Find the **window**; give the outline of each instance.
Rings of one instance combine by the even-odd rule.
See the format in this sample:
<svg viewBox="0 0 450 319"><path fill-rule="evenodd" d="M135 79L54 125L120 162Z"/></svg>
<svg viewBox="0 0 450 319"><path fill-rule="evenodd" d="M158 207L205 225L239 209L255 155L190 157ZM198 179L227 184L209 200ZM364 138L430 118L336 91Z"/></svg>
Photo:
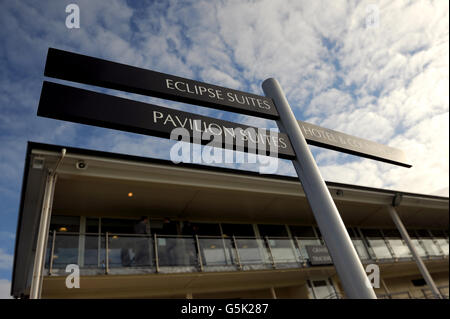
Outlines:
<svg viewBox="0 0 450 319"><path fill-rule="evenodd" d="M362 232L367 241L367 242L371 249L371 254L373 258L378 259L388 259L392 258L392 256L381 233L378 229L361 229Z"/></svg>
<svg viewBox="0 0 450 319"><path fill-rule="evenodd" d="M426 281L422 278L418 279L413 279L412 282L413 285L419 287L424 286L426 285Z"/></svg>
<svg viewBox="0 0 450 319"><path fill-rule="evenodd" d="M441 254L432 237L430 233L426 230L417 230L416 232L420 239L426 251L429 256L436 256L441 255Z"/></svg>
<svg viewBox="0 0 450 319"><path fill-rule="evenodd" d="M80 217L72 216L60 216L56 215L51 217L50 230L51 232L56 231L53 259L53 263L52 264L54 268L63 268L68 264L78 263L79 232L80 230ZM46 261L48 265L50 258L52 243L53 236L49 236L49 243L47 247L47 256L49 256ZM76 233L78 234L71 234Z"/></svg>
<svg viewBox="0 0 450 319"><path fill-rule="evenodd" d="M84 237L84 267L100 267L105 259L105 238L100 233L100 225L99 218L86 218L86 228L85 230L86 234Z"/></svg>
<svg viewBox="0 0 450 319"><path fill-rule="evenodd" d="M255 232L254 234L253 226L250 224L222 224L222 230L224 235L230 237L234 235L234 236L247 237L255 237Z"/></svg>
<svg viewBox="0 0 450 319"><path fill-rule="evenodd" d="M78 216L65 216L55 215L51 217L50 230L50 231L65 232L79 232L80 230L80 217Z"/></svg>
<svg viewBox="0 0 450 319"><path fill-rule="evenodd" d="M389 243L396 257L401 258L407 258L412 257L412 255L408 247L404 242L400 234L397 229L384 229L383 233L386 239Z"/></svg>
<svg viewBox="0 0 450 319"><path fill-rule="evenodd" d="M445 255L449 255L449 244L447 234L442 230L431 230L432 234L435 239L436 243L440 248L443 254Z"/></svg>
<svg viewBox="0 0 450 319"><path fill-rule="evenodd" d="M307 237L316 238L316 236L312 227L310 226L300 226L294 225L296 226L291 225L289 226L292 236L301 237Z"/></svg>
<svg viewBox="0 0 450 319"><path fill-rule="evenodd" d="M407 231L411 239L411 241L414 246L420 257L426 257L427 255L427 254L423 246L418 238L415 230L409 230L411 229L407 230Z"/></svg>
<svg viewBox="0 0 450 319"><path fill-rule="evenodd" d="M335 289L330 279L322 279L320 280L309 280L307 281L308 285L308 288L314 299L332 299L337 298L336 290Z"/></svg>
<svg viewBox="0 0 450 319"><path fill-rule="evenodd" d="M285 225L267 225L261 224L259 225L258 226L259 232L261 237L266 237L264 236L271 237L288 237L288 234Z"/></svg>
<svg viewBox="0 0 450 319"><path fill-rule="evenodd" d="M182 224L182 234L185 235L211 236L221 236L220 228L219 224L213 223L203 223L184 221Z"/></svg>
<svg viewBox="0 0 450 319"><path fill-rule="evenodd" d="M96 234L100 232L100 227L99 219L97 218L86 218L86 233L94 233Z"/></svg>
<svg viewBox="0 0 450 319"><path fill-rule="evenodd" d="M118 219L106 218L102 218L101 221L101 229L102 233L106 233L106 232L110 233L121 234L135 234L134 227L138 222L138 219Z"/></svg>
<svg viewBox="0 0 450 319"><path fill-rule="evenodd" d="M179 222L177 221L172 221L166 218L167 219L160 220L162 219L151 219L150 222L150 233L153 234L160 235L173 236L177 236L178 234Z"/></svg>
<svg viewBox="0 0 450 319"><path fill-rule="evenodd" d="M357 234L355 230L351 228L347 228L347 230L354 246L361 260L365 260L370 259L369 255L362 239Z"/></svg>
<svg viewBox="0 0 450 319"><path fill-rule="evenodd" d="M299 226L295 225L295 226L290 225L289 227L292 235L298 239L296 241L299 249L298 252L301 258L305 263L309 258L309 256L306 247L309 246L321 245L321 241L317 238L312 226Z"/></svg>

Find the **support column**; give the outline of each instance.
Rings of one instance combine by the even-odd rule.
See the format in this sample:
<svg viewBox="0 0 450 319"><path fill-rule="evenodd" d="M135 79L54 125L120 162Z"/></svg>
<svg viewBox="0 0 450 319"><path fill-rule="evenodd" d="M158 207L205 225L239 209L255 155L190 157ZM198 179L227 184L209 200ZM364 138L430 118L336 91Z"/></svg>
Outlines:
<svg viewBox="0 0 450 319"><path fill-rule="evenodd" d="M278 81L272 78L264 81L262 85L265 95L272 98L279 114L278 123L280 130L288 135L296 156L292 161L322 235L333 261L347 297L357 299L377 299L366 273L349 236L335 204L317 166L296 119Z"/></svg>
<svg viewBox="0 0 450 319"><path fill-rule="evenodd" d="M390 292L383 278L380 278L380 280L382 284L384 291L385 289L385 294L388 295L390 295Z"/></svg>
<svg viewBox="0 0 450 319"><path fill-rule="evenodd" d="M47 178L42 209L41 214L38 237L37 239L35 256L34 260L33 275L30 291L30 299L40 299L41 295L43 276L45 258L45 254L47 246L47 241L49 232L51 211L53 200L54 188L57 178L56 174L49 174Z"/></svg>
<svg viewBox="0 0 450 319"><path fill-rule="evenodd" d="M271 293L272 299L277 299L274 287L270 287L270 291Z"/></svg>
<svg viewBox="0 0 450 319"><path fill-rule="evenodd" d="M387 207L390 215L401 235L403 239L406 243L410 250L423 277L436 298L438 299L442 299L442 297L426 267L416 249L413 244L409 235L407 231L397 213L394 207L390 205Z"/></svg>

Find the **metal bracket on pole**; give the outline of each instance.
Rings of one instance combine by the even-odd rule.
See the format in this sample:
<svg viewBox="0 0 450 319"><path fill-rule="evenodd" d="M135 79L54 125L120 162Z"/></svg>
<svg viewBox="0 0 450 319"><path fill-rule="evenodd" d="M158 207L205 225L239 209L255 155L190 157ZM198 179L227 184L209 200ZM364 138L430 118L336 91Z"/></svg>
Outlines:
<svg viewBox="0 0 450 319"><path fill-rule="evenodd" d="M345 292L348 298L371 299L376 299L376 296L361 262L353 245L330 193L322 177L295 117L279 83L271 78L264 81L262 87L265 95L273 99L280 118L278 122L280 130L288 135L296 156L292 161L322 235L332 258Z"/></svg>

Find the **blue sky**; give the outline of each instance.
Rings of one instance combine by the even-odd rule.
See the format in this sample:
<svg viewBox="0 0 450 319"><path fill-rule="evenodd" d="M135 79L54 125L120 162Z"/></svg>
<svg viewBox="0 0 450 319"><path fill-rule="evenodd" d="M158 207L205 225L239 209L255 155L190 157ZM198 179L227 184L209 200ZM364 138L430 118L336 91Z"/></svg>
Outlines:
<svg viewBox="0 0 450 319"><path fill-rule="evenodd" d="M408 169L313 147L313 152L324 178L330 181L448 196L449 164L449 30L448 1L289 1L285 0L245 1L67 1L55 0L51 1L0 1L0 144L0 297L8 297L17 218L27 140L169 159L171 141L36 117L47 48L54 47L262 95L261 82L272 76L279 80L298 119L402 149L414 165ZM259 127L276 127L273 121L109 90L91 89ZM80 7L80 29L68 29L65 24L67 14L64 9L72 2ZM278 173L292 175L294 171L289 161L280 161ZM243 169L256 169L249 165L239 165Z"/></svg>

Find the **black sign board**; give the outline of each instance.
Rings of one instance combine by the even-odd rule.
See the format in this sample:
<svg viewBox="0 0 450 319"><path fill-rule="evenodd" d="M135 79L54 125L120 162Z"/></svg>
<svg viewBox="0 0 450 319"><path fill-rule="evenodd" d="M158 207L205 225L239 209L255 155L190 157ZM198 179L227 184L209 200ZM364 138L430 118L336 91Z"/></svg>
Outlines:
<svg viewBox="0 0 450 319"><path fill-rule="evenodd" d="M144 69L87 56L51 48L48 52L44 75L50 77L87 84L166 99L234 112L277 120L278 114L272 100L269 98L227 88Z"/></svg>
<svg viewBox="0 0 450 319"><path fill-rule="evenodd" d="M165 138L169 138L173 129L182 128L188 130L190 142L234 150L238 150L288 159L294 158L294 152L287 136L281 133L273 134L269 131L203 116L104 94L44 81L37 114L40 116L115 129L142 134L151 135ZM276 152L270 152L271 147ZM196 134L200 139L195 139ZM202 133L208 133L206 137ZM259 147L263 152L259 151Z"/></svg>
<svg viewBox="0 0 450 319"><path fill-rule="evenodd" d="M87 56L51 48L48 51L45 69L45 75L51 77L114 89L209 107L272 119L278 119L278 113L271 98L265 97L179 77ZM330 149L405 167L411 167L402 151L394 148L308 123L299 121L299 125L308 144ZM290 158L294 154L287 137L283 134L282 140L289 150L289 155L280 149L280 158ZM126 122L127 114L123 114L123 118L118 118L114 125L106 127L117 128L121 125L119 120ZM157 130L145 133L161 136L161 132ZM130 131L131 127L123 124L124 130ZM232 127L239 124L228 122ZM83 123L89 124L86 117ZM204 118L213 121L218 121L211 118ZM132 131L137 132L135 126ZM98 121L94 123L91 124L98 125ZM131 103L131 100L125 100Z"/></svg>
<svg viewBox="0 0 450 319"><path fill-rule="evenodd" d="M403 151L374 142L356 137L312 124L300 121L297 121L308 144L343 152L380 161L405 167L411 167L412 165L407 162Z"/></svg>
<svg viewBox="0 0 450 319"><path fill-rule="evenodd" d="M308 254L311 265L326 265L333 264L332 258L329 254L327 247L322 245L308 245L310 246L305 246L306 249Z"/></svg>

